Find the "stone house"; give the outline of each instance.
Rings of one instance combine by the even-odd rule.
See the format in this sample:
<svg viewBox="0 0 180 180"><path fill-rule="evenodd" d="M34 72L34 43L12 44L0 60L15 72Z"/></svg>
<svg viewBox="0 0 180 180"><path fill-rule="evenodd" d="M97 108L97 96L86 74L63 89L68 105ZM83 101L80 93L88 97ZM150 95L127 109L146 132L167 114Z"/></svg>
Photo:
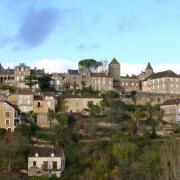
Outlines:
<svg viewBox="0 0 180 180"><path fill-rule="evenodd" d="M18 107L22 112L26 112L26 113L33 110L33 94L31 89L26 89L28 88L24 89L20 88L18 89L17 90L17 103Z"/></svg>
<svg viewBox="0 0 180 180"><path fill-rule="evenodd" d="M0 100L0 128L3 128L7 130L8 131L14 131L15 127L21 123L21 118L19 109L14 105L9 102L10 101Z"/></svg>
<svg viewBox="0 0 180 180"><path fill-rule="evenodd" d="M166 101L161 105L161 109L164 111L164 115L163 120L167 122L172 124L176 123L180 123L180 98L176 98L178 99L170 99Z"/></svg>
<svg viewBox="0 0 180 180"><path fill-rule="evenodd" d="M55 100L53 92L44 92L40 94L35 94L33 100L33 111L37 113L48 113L48 109L50 109L54 111L55 111Z"/></svg>
<svg viewBox="0 0 180 180"><path fill-rule="evenodd" d="M107 75L104 73L91 73L90 82L91 83L89 83L93 90L97 90L102 92L107 91L113 90L113 78L111 76Z"/></svg>
<svg viewBox="0 0 180 180"><path fill-rule="evenodd" d="M124 91L130 92L131 91L140 91L141 89L141 83L137 76L133 75L131 76L125 75L127 76L120 76L120 83L123 88L124 86Z"/></svg>
<svg viewBox="0 0 180 180"><path fill-rule="evenodd" d="M28 156L28 176L39 176L46 175L50 176L54 174L58 177L62 177L61 176L64 171L65 167L65 154L63 148L57 147L56 148L52 147L47 147L33 146L30 151L30 152Z"/></svg>
<svg viewBox="0 0 180 180"><path fill-rule="evenodd" d="M102 100L102 98L96 95L82 95L84 94L80 95L80 94L78 95L64 95L62 98L64 101L67 108L67 112L77 113L81 113L85 110L83 109L88 109L88 102L93 102L93 104L98 105L100 105L100 103Z"/></svg>

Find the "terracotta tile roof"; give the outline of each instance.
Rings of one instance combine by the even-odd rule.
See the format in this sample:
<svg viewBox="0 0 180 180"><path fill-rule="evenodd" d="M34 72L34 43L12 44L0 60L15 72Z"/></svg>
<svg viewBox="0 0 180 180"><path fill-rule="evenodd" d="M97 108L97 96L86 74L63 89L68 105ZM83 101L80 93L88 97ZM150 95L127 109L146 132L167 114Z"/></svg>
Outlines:
<svg viewBox="0 0 180 180"><path fill-rule="evenodd" d="M180 76L179 76L174 72L170 70L165 70L167 71L157 72L159 73L154 73L144 80L145 81L149 79L156 79L166 77L180 77Z"/></svg>
<svg viewBox="0 0 180 180"><path fill-rule="evenodd" d="M17 90L17 94L22 95L32 95L32 90L27 88L18 88Z"/></svg>
<svg viewBox="0 0 180 180"><path fill-rule="evenodd" d="M38 153L38 157L50 157L52 152L53 154L54 152L54 157L61 157L61 155L63 151L64 150L60 147L52 148L54 147L44 147L35 146L31 147L28 157L35 157L35 153Z"/></svg>
<svg viewBox="0 0 180 180"><path fill-rule="evenodd" d="M146 70L151 69L149 70L153 70L151 64L148 62L146 69Z"/></svg>
<svg viewBox="0 0 180 180"><path fill-rule="evenodd" d="M50 91L48 92L43 92L43 95L46 96L54 96L54 92Z"/></svg>
<svg viewBox="0 0 180 180"><path fill-rule="evenodd" d="M117 58L113 58L111 62L109 63L112 64L119 64L119 62L115 59Z"/></svg>
<svg viewBox="0 0 180 180"><path fill-rule="evenodd" d="M169 105L176 105L180 103L180 98L176 98L178 99L170 99L165 101L162 105L162 106Z"/></svg>

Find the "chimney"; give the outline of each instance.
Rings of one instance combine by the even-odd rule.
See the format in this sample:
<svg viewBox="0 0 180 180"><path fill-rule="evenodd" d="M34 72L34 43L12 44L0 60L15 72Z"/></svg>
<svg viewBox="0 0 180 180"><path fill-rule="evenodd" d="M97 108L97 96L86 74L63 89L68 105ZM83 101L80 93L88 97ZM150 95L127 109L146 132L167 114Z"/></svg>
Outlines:
<svg viewBox="0 0 180 180"><path fill-rule="evenodd" d="M54 157L54 151L51 152L51 157Z"/></svg>
<svg viewBox="0 0 180 180"><path fill-rule="evenodd" d="M37 150L35 153L35 157L38 157L39 155Z"/></svg>

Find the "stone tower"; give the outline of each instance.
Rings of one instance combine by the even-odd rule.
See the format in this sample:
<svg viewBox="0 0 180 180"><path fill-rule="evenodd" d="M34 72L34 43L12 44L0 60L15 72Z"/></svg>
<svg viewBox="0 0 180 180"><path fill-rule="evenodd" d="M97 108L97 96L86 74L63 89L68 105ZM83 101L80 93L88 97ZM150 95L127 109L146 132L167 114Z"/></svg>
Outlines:
<svg viewBox="0 0 180 180"><path fill-rule="evenodd" d="M120 78L120 64L114 57L108 66L108 69L109 75L113 77L113 80L119 80Z"/></svg>
<svg viewBox="0 0 180 180"><path fill-rule="evenodd" d="M148 63L146 68L145 71L145 78L146 78L153 74L153 69L150 63Z"/></svg>

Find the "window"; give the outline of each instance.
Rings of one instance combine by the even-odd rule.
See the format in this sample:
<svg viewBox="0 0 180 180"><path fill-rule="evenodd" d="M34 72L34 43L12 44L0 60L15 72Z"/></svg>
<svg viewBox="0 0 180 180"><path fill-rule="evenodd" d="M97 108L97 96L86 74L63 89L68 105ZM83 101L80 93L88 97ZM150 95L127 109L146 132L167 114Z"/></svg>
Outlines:
<svg viewBox="0 0 180 180"><path fill-rule="evenodd" d="M43 161L43 169L47 170L48 168L48 161Z"/></svg>
<svg viewBox="0 0 180 180"><path fill-rule="evenodd" d="M39 101L37 107L40 107L41 105Z"/></svg>
<svg viewBox="0 0 180 180"><path fill-rule="evenodd" d="M57 161L53 161L52 163L52 167L53 169L57 169Z"/></svg>
<svg viewBox="0 0 180 180"><path fill-rule="evenodd" d="M10 124L10 120L6 120L6 125L9 125Z"/></svg>
<svg viewBox="0 0 180 180"><path fill-rule="evenodd" d="M36 161L33 161L33 166L36 166Z"/></svg>
<svg viewBox="0 0 180 180"><path fill-rule="evenodd" d="M5 112L5 118L10 118L10 112Z"/></svg>

